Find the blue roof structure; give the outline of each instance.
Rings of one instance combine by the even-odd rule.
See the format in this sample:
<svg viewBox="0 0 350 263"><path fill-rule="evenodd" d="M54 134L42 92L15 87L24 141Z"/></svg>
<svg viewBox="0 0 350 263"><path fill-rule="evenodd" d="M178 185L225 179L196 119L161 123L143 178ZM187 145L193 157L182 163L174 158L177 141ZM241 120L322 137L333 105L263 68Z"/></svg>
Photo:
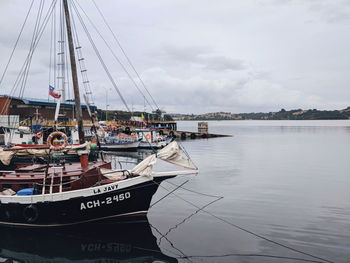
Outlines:
<svg viewBox="0 0 350 263"><path fill-rule="evenodd" d="M56 106L56 102L51 101L43 99L31 98L22 98L13 96L5 95L0 95L0 97L3 97L13 99L20 100L25 104L29 105L48 106ZM75 104L75 102L73 101L63 101L65 102L61 102L61 107L64 108L74 108ZM81 107L86 109L87 107L87 105L85 104L81 104ZM95 106L91 106L90 104L90 109L92 109L93 110L98 108Z"/></svg>

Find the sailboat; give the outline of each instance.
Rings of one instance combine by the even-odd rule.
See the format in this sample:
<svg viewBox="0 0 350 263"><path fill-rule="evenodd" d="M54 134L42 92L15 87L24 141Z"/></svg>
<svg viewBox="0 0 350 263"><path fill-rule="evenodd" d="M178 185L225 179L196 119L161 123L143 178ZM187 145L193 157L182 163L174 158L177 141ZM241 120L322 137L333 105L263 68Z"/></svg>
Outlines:
<svg viewBox="0 0 350 263"><path fill-rule="evenodd" d="M152 197L163 180L174 177L181 174L185 175L197 173L199 171L190 158L183 155L180 147L175 141L160 151L147 157L133 168L128 170L111 170L111 163L103 161L89 163L86 150L79 151L80 163L67 163L62 161L31 165L17 168L11 171L0 171L0 225L22 227L57 227L87 224L98 221L122 220L139 216L146 216ZM70 59L75 102L75 113L77 121L80 145L85 143L83 128L83 123L77 74L75 51L72 34L70 9L67 0L63 0L63 5ZM50 150L58 154L67 143L67 137L64 133L56 131L49 136ZM179 171L154 172L153 169L158 159L182 167Z"/></svg>

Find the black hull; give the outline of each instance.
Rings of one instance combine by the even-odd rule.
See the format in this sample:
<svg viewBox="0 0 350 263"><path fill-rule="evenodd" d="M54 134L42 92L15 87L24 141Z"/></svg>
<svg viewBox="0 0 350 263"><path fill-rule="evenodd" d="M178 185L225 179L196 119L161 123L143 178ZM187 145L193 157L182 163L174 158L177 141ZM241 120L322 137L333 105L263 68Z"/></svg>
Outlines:
<svg viewBox="0 0 350 263"><path fill-rule="evenodd" d="M18 229L0 228L1 233L0 246L0 256L4 259L8 258L9 262L82 262L163 262L165 263L178 262L176 259L163 254L157 244L157 240L153 235L147 219L141 222L105 224L93 224L86 227L82 226L78 227L77 226L58 231L45 229Z"/></svg>
<svg viewBox="0 0 350 263"><path fill-rule="evenodd" d="M157 190L160 182L170 177L163 177L135 185L126 188L113 190L106 193L96 194L83 197L77 197L62 201L56 201L38 202L31 204L10 203L6 204L4 203L0 204L0 225L14 227L58 227L81 224L85 224L98 221L123 221L126 219L135 219L135 217L145 216L149 208L153 195ZM109 187L107 184L105 187Z"/></svg>

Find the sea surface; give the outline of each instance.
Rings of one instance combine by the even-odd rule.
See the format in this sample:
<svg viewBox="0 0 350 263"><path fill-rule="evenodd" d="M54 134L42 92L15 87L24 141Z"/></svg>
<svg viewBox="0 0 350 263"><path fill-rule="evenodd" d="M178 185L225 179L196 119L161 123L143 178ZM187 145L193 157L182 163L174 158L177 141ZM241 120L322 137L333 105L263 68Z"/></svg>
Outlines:
<svg viewBox="0 0 350 263"><path fill-rule="evenodd" d="M200 170L198 175L180 176L163 182L153 198L147 221L113 226L104 229L94 226L79 235L73 235L64 231L53 233L46 231L40 233L9 230L1 235L0 259L13 260L8 262L137 262L143 263L178 262L254 262L350 262L350 121L209 121L209 132L233 136L208 139L186 140L180 142ZM178 123L178 130L197 131L197 122L185 121ZM126 154L125 158L130 164L140 161L148 152ZM118 160L113 165L123 165ZM181 185L174 193L168 193Z"/></svg>

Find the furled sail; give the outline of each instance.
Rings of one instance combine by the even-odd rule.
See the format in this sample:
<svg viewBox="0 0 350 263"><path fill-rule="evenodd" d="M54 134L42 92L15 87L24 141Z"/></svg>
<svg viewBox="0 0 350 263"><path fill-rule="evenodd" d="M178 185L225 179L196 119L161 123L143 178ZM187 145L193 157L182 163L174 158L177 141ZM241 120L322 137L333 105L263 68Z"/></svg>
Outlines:
<svg viewBox="0 0 350 263"><path fill-rule="evenodd" d="M199 169L195 166L190 158L186 158L182 153L183 152L175 140L168 145L159 151L155 154L153 154L146 158L136 166L130 171L133 175L134 174L151 177L152 173L153 167L156 163L157 158L180 167L191 170L197 170Z"/></svg>

